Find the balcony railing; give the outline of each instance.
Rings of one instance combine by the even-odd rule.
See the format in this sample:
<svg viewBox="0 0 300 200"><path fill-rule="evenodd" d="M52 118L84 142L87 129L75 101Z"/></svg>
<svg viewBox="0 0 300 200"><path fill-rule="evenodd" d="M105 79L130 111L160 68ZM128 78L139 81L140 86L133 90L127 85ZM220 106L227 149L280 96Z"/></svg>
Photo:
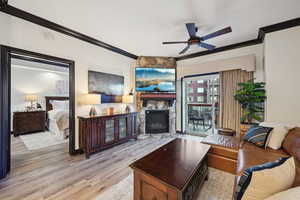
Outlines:
<svg viewBox="0 0 300 200"><path fill-rule="evenodd" d="M188 110L188 131L196 133L198 132L201 133L208 133L212 132L212 128L216 127L218 116L218 108L217 104L214 104L215 105L215 109L213 109L213 104L208 103L189 103L187 104Z"/></svg>

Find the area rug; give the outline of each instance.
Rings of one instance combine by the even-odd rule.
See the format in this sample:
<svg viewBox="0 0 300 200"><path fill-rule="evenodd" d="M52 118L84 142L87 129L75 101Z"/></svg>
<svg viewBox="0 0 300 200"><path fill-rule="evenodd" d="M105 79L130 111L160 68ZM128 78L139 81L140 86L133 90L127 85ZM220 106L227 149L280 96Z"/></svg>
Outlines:
<svg viewBox="0 0 300 200"><path fill-rule="evenodd" d="M68 142L68 138L63 140L54 136L51 132L45 131L46 132L42 132L24 135L20 136L21 139L25 145L28 150L35 150L44 148Z"/></svg>
<svg viewBox="0 0 300 200"><path fill-rule="evenodd" d="M204 184L200 190L198 196L194 200L231 200L233 191L234 181L235 176L231 174L227 173L211 168L209 168L209 179ZM117 184L111 187L96 198L96 200L133 200L133 176L131 173L130 175Z"/></svg>

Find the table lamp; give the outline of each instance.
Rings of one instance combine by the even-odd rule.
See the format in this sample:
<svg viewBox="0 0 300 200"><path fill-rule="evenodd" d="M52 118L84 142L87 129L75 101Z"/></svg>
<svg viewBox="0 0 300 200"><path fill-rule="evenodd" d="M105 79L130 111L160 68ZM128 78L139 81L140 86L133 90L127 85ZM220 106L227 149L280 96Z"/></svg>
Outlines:
<svg viewBox="0 0 300 200"><path fill-rule="evenodd" d="M90 108L89 116L96 116L97 114L95 107L95 105L100 104L101 104L101 99L99 94L87 94L83 96L82 103L86 105L91 105L91 110Z"/></svg>
<svg viewBox="0 0 300 200"><path fill-rule="evenodd" d="M123 97L123 103L127 104L126 106L125 111L127 113L131 112L131 109L129 105L127 105L130 104L134 103L134 98L133 97L135 96L131 95L126 95L124 96Z"/></svg>
<svg viewBox="0 0 300 200"><path fill-rule="evenodd" d="M25 101L30 102L30 110L33 110L33 102L34 102L38 100L38 96L34 94L26 94L25 97Z"/></svg>

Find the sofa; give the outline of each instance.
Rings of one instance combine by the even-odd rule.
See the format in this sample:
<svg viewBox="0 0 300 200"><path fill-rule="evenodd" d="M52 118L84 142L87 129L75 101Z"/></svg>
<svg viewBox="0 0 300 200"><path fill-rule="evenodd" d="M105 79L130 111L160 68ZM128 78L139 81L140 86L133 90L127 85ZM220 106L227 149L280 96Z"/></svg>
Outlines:
<svg viewBox="0 0 300 200"><path fill-rule="evenodd" d="M237 142L236 137L221 136L216 134L208 137L203 140L202 143L208 144L212 146L212 147L208 155L209 166L215 168L232 173L234 168L236 177L234 191L237 184L244 170L251 167L269 162L272 162L280 158L293 156L295 159L296 173L296 177L293 187L300 186L300 128L297 127L290 130L284 140L281 149L277 150L269 148L264 149L257 146L253 144L248 142L242 141ZM239 144L237 149L236 147L238 142ZM222 166L227 164L227 167ZM228 154L229 151L232 154Z"/></svg>
<svg viewBox="0 0 300 200"><path fill-rule="evenodd" d="M235 185L237 184L241 175L244 170L253 166L260 165L265 163L274 161L282 157L288 157L292 156L295 158L296 170L297 176L293 186L300 186L300 128L297 127L290 130L283 142L282 148L278 150L274 150L269 148L265 149L260 148L251 143L245 142L241 142L240 147L238 154L237 165Z"/></svg>

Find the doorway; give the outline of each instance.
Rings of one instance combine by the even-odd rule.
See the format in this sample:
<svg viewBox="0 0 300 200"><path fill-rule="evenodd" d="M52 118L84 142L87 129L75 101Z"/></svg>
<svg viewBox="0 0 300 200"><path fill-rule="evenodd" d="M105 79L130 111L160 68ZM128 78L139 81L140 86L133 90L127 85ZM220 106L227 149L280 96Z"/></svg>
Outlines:
<svg viewBox="0 0 300 200"><path fill-rule="evenodd" d="M1 55L0 59L1 63L0 73L1 81L1 88L0 111L1 117L0 128L1 132L0 139L0 178L4 178L9 172L11 168L12 152L11 137L11 133L17 132L15 136L18 136L24 132L50 131L49 116L49 111L53 109L55 100L60 106L65 100L64 104L68 110L68 120L67 125L68 131L67 136L69 145L68 146L68 150L69 154L73 155L76 153L75 148L75 80L74 61L42 54L29 51L6 46L0 46L1 50ZM38 66L39 70L48 71L49 73L49 69L44 69L50 66L54 66L62 71L68 71L68 84L67 88L68 96L58 95L60 96L48 96L44 95L40 97L36 94L29 92L26 95L24 92L24 100L28 101L25 108L20 113L13 108L15 112L12 112L12 100L17 101L16 95L12 99L12 85L14 86L18 81L12 79L12 75L16 75L17 71L24 70L24 65L33 65ZM24 71L23 76L19 73L18 79L33 79L33 73L27 76ZM15 114L18 115L20 130L14 130L16 127L15 120L13 120ZM24 120L27 120L29 125L36 125L33 127L26 127ZM35 121L28 120L31 116ZM16 70L16 65L20 67ZM17 91L13 91L14 96ZM34 68L34 66L29 66L30 68ZM37 101L39 97L41 101Z"/></svg>
<svg viewBox="0 0 300 200"><path fill-rule="evenodd" d="M201 136L206 136L215 133L218 123L219 113L219 73L215 73L211 74L205 74L201 75L187 76L182 79L183 95L183 129L186 134Z"/></svg>

